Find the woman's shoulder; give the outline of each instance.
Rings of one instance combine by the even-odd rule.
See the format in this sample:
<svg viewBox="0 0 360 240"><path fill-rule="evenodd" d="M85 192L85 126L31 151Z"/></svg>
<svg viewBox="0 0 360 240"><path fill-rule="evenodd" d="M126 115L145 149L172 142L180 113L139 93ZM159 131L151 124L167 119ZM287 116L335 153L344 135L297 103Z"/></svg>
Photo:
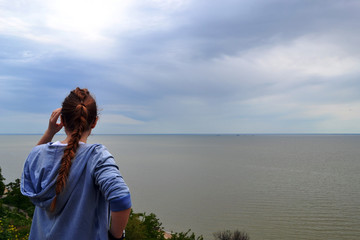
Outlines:
<svg viewBox="0 0 360 240"><path fill-rule="evenodd" d="M53 147L51 143L47 143L45 144L41 144L33 147L28 156L25 163L28 164L35 166L42 166L43 164L47 164L51 165L55 162L57 162L56 159L61 157L63 151L60 150L59 147L54 146Z"/></svg>
<svg viewBox="0 0 360 240"><path fill-rule="evenodd" d="M111 154L108 150L103 144L96 143L94 144L83 144L83 149L84 153L87 153L93 156L97 159L106 158L110 156L111 158L112 156Z"/></svg>
<svg viewBox="0 0 360 240"><path fill-rule="evenodd" d="M84 144L80 144L83 145L85 149L90 150L97 152L107 151L106 145L105 147L104 145L99 143L95 143L91 144L86 143Z"/></svg>
<svg viewBox="0 0 360 240"><path fill-rule="evenodd" d="M50 142L48 143L42 144L34 146L31 151L30 154L37 154L45 152L43 153L45 153L54 148L54 145L53 147L52 142Z"/></svg>
<svg viewBox="0 0 360 240"><path fill-rule="evenodd" d="M100 144L85 144L82 146L82 150L78 157L86 159L87 165L92 171L99 168L100 167L104 164L108 162L114 162L113 156L107 149L104 145Z"/></svg>

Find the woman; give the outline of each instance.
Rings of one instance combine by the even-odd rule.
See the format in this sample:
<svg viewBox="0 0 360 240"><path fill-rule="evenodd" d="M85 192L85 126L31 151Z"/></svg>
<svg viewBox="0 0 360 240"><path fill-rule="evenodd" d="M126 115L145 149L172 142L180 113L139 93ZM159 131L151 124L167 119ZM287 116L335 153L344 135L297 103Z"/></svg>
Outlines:
<svg viewBox="0 0 360 240"><path fill-rule="evenodd" d="M102 144L86 144L87 139L98 120L96 102L87 89L75 88L65 99L61 108L55 110L50 117L48 128L36 146L31 152L25 162L21 183L21 190L22 194L29 197L36 206L29 238L38 240L47 239L55 240L88 239L100 240L107 239L123 239L123 233L129 217L131 202L129 190L122 177L112 156ZM60 142L51 142L53 137L63 126L65 129L66 139ZM59 116L62 122L57 123ZM109 222L111 218L111 228Z"/></svg>

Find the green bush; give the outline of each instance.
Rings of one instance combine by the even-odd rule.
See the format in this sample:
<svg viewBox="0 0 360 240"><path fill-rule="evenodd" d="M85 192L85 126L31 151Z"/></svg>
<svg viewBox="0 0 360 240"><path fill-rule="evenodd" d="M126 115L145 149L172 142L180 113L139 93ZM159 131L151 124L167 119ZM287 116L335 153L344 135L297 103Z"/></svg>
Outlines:
<svg viewBox="0 0 360 240"><path fill-rule="evenodd" d="M247 233L242 232L238 230L236 230L233 232L232 232L229 230L223 230L225 231L220 231L213 234L215 238L215 240L248 240L250 239Z"/></svg>
<svg viewBox="0 0 360 240"><path fill-rule="evenodd" d="M173 233L172 236L171 240L203 240L203 237L202 236L196 237L194 233L192 233L190 234L191 229L190 228L187 232ZM188 235L189 234L191 235Z"/></svg>
<svg viewBox="0 0 360 240"><path fill-rule="evenodd" d="M131 211L127 227L126 228L126 239L135 240L165 240L164 234L165 232L163 228L161 223L154 213L147 214L145 213L135 213ZM194 233L189 234L191 230L186 231L188 232L171 233L171 240L203 240L203 236L196 237Z"/></svg>
<svg viewBox="0 0 360 240"><path fill-rule="evenodd" d="M6 187L8 191L7 194L2 196L0 203L0 239L22 240L28 239L29 234L31 225L31 218L28 216L32 216L34 209L33 205L28 198L23 196L20 191L20 180L18 179L6 185L3 182L4 179L1 173L1 167L0 170L0 186L1 196L4 192Z"/></svg>
<svg viewBox="0 0 360 240"><path fill-rule="evenodd" d="M29 234L31 225L31 218L28 217L24 214L20 212L16 209L11 210L9 207L4 206L0 203L0 239L23 240L28 239Z"/></svg>
<svg viewBox="0 0 360 240"><path fill-rule="evenodd" d="M31 218L32 216L35 208L34 206L31 202L28 197L22 195L20 189L20 179L16 179L15 182L12 182L6 185L6 187L8 190L8 192L2 200L2 203L7 204L22 210L26 212Z"/></svg>
<svg viewBox="0 0 360 240"><path fill-rule="evenodd" d="M128 223L126 227L126 238L128 239L137 240L146 239L146 226L145 226L140 218L140 214L133 213L132 209L131 211Z"/></svg>
<svg viewBox="0 0 360 240"><path fill-rule="evenodd" d="M3 177L1 167L0 168L0 198L3 194L5 189L5 185L3 181L6 179Z"/></svg>
<svg viewBox="0 0 360 240"><path fill-rule="evenodd" d="M127 227L126 228L126 239L137 240L144 240L142 239L151 240L165 240L164 235L164 230L161 223L154 213L147 214L145 213L135 213L131 211Z"/></svg>

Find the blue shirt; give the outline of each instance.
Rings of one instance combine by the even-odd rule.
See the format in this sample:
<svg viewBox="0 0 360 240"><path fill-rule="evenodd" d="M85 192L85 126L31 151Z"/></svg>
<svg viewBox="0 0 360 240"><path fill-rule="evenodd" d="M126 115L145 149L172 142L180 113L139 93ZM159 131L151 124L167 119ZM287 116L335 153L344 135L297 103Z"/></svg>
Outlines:
<svg viewBox="0 0 360 240"><path fill-rule="evenodd" d="M37 146L31 151L25 162L21 180L21 191L23 195L28 196L35 205L35 210L29 238L38 240L49 239L54 240L89 239L100 240L107 239L107 232L109 228L109 209L112 211L119 211L127 209L131 207L131 200L129 190L121 175L113 157L103 145L97 144L80 144L75 157L72 161L68 179L64 191L57 197L56 207L53 212L49 211L50 205L55 195L55 191L56 179L62 156L66 145L57 143L49 143Z"/></svg>

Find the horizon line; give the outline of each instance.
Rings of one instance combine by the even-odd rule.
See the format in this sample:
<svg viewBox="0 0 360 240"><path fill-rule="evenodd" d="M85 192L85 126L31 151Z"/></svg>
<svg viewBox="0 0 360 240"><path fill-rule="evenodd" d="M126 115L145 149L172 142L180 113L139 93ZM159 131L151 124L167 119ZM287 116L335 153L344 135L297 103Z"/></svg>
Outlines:
<svg viewBox="0 0 360 240"><path fill-rule="evenodd" d="M102 135L360 135L360 133L94 133L89 136ZM43 133L0 133L0 135L43 135ZM64 133L58 133L55 135L67 135Z"/></svg>

